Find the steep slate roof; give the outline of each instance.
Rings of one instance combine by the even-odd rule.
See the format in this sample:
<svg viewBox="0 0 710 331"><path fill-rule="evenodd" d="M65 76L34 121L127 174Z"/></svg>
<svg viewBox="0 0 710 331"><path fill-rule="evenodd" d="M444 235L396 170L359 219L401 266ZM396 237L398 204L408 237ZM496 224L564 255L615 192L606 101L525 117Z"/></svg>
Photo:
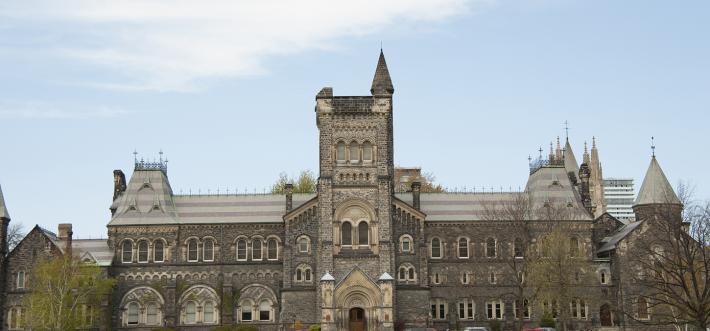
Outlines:
<svg viewBox="0 0 710 331"><path fill-rule="evenodd" d="M599 248L598 253L607 251L615 249L620 241L626 237L639 226L643 222L632 222L625 225L620 228L609 236L604 238L602 241L604 244Z"/></svg>
<svg viewBox="0 0 710 331"><path fill-rule="evenodd" d="M88 257L99 266L110 266L114 256L114 252L108 245L107 239L72 239L72 254L77 257L81 258L82 260ZM57 243L59 248L63 251L65 246L65 241L60 239Z"/></svg>
<svg viewBox="0 0 710 331"><path fill-rule="evenodd" d="M380 94L387 93L392 94L394 90L390 75L388 69L383 52L381 50L371 88L371 94Z"/></svg>
<svg viewBox="0 0 710 331"><path fill-rule="evenodd" d="M579 166L575 157L570 143L567 138L564 150L564 165L567 172L572 172L579 183Z"/></svg>
<svg viewBox="0 0 710 331"><path fill-rule="evenodd" d="M583 205L578 191L572 184L565 168L560 166L546 166L540 168L532 173L529 178L526 187L526 192L529 192L534 209L539 209L546 203L555 208L564 208L563 211L567 212L570 218L576 220L593 220L592 216Z"/></svg>
<svg viewBox="0 0 710 331"><path fill-rule="evenodd" d="M285 204L286 199L284 194L223 195L173 195L166 175L161 170L136 170L131 178L125 192L115 200L112 206L116 211L108 225L179 224L245 223L279 223L283 222L282 216L286 213ZM293 194L293 209L313 198L316 194Z"/></svg>
<svg viewBox="0 0 710 331"><path fill-rule="evenodd" d="M8 211L6 207L6 204L4 200L4 196L3 195L1 185L0 187L0 218L3 218L10 219L10 216Z"/></svg>
<svg viewBox="0 0 710 331"><path fill-rule="evenodd" d="M655 156L653 156L640 189L634 205L655 204L681 204L681 202L675 193L672 187L668 181L663 171L657 161Z"/></svg>

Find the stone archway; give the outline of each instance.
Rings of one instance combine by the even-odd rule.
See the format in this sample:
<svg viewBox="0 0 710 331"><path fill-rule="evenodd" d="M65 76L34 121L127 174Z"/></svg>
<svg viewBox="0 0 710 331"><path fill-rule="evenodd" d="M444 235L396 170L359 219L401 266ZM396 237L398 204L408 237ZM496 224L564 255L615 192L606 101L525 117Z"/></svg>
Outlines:
<svg viewBox="0 0 710 331"><path fill-rule="evenodd" d="M603 304L600 308L599 314L600 316L600 320L601 326L613 326L612 312L611 311L609 304Z"/></svg>
<svg viewBox="0 0 710 331"><path fill-rule="evenodd" d="M361 308L356 308L349 309L349 331L367 331L366 324L365 310Z"/></svg>
<svg viewBox="0 0 710 331"><path fill-rule="evenodd" d="M382 304L382 294L378 285L374 282L358 268L356 268L348 274L344 280L336 287L334 295L335 308L335 320L337 330L343 331L347 330L354 331L373 331L379 329L378 324L380 319Z"/></svg>

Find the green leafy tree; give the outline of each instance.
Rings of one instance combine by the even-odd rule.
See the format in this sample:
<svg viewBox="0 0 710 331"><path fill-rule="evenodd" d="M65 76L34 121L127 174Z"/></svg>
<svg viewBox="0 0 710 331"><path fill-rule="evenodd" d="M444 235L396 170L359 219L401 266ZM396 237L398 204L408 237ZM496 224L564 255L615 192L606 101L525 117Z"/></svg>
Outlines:
<svg viewBox="0 0 710 331"><path fill-rule="evenodd" d="M100 268L94 264L85 263L76 258L55 257L50 259L39 260L34 267L31 277L31 292L25 299L24 305L27 310L27 315L32 317L26 321L27 326L34 330L61 331L88 327L95 324L98 319L101 301L107 300L115 283L114 279L107 278Z"/></svg>
<svg viewBox="0 0 710 331"><path fill-rule="evenodd" d="M425 172L420 176L412 177L407 180L402 186L406 192L411 191L411 184L416 181L420 182L421 186L420 188L420 192L425 193L436 193L445 192L444 188L439 184L435 183L436 178L433 173L429 172Z"/></svg>
<svg viewBox="0 0 710 331"><path fill-rule="evenodd" d="M285 190L286 184L293 183L293 193L312 193L316 192L317 182L316 178L312 171L308 170L304 170L299 174L298 178L294 180L294 179L290 177L284 172L279 175L279 179L273 184L271 191L274 194L284 194Z"/></svg>

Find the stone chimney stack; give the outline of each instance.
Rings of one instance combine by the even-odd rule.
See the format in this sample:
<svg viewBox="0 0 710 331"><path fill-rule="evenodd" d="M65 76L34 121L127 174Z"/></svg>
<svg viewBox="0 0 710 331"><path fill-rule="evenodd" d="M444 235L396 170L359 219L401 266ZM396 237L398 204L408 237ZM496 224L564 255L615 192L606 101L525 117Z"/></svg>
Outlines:
<svg viewBox="0 0 710 331"><path fill-rule="evenodd" d="M284 190L286 195L286 212L288 212L292 210L293 204L293 196L292 198L293 192L293 184L289 183L288 182L285 186Z"/></svg>
<svg viewBox="0 0 710 331"><path fill-rule="evenodd" d="M65 245L64 250L66 256L71 257L72 255L72 241L73 237L72 224L70 223L63 223L58 225L58 235L59 239L65 241Z"/></svg>
<svg viewBox="0 0 710 331"><path fill-rule="evenodd" d="M413 181L411 185L413 206L415 209L420 210L420 198L421 186L421 182L417 181Z"/></svg>

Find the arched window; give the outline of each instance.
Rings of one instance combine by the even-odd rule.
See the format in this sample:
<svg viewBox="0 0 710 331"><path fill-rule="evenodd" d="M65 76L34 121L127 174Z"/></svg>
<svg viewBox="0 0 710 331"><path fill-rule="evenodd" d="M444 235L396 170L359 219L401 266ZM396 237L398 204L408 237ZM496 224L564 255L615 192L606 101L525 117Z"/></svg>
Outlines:
<svg viewBox="0 0 710 331"><path fill-rule="evenodd" d="M139 307L138 303L134 302L132 302L128 304L127 310L127 324L130 325L137 325L139 321Z"/></svg>
<svg viewBox="0 0 710 331"><path fill-rule="evenodd" d="M296 268L295 281L298 282L311 282L312 280L312 274L311 267L305 264L301 265L300 265Z"/></svg>
<svg viewBox="0 0 710 331"><path fill-rule="evenodd" d="M262 260L262 241L259 239L254 239L252 242L252 260Z"/></svg>
<svg viewBox="0 0 710 331"><path fill-rule="evenodd" d="M241 305L240 307L241 313L241 321L252 321L252 314L253 304L252 302L248 300L244 300Z"/></svg>
<svg viewBox="0 0 710 331"><path fill-rule="evenodd" d="M360 222L358 225L358 244L361 246L367 246L369 243L369 231L367 222Z"/></svg>
<svg viewBox="0 0 710 331"><path fill-rule="evenodd" d="M214 242L212 239L208 238L207 240L206 238L203 244L203 260L206 261L214 261Z"/></svg>
<svg viewBox="0 0 710 331"><path fill-rule="evenodd" d="M271 319L271 303L265 300L259 304L259 320L262 321L270 321Z"/></svg>
<svg viewBox="0 0 710 331"><path fill-rule="evenodd" d="M439 238L433 238L431 241L431 257L434 258L441 258L442 256L441 246L441 242Z"/></svg>
<svg viewBox="0 0 710 331"><path fill-rule="evenodd" d="M399 280L406 280L407 274L407 268L406 268L403 266L402 265L399 269Z"/></svg>
<svg viewBox="0 0 710 331"><path fill-rule="evenodd" d="M362 146L362 150L363 156L362 155L363 161L363 162L367 163L372 162L373 158L373 150L372 145L369 141L365 141Z"/></svg>
<svg viewBox="0 0 710 331"><path fill-rule="evenodd" d="M210 302L206 302L204 306L203 311L203 322L206 323L213 323L215 322L214 313L214 307L215 309L214 303Z"/></svg>
<svg viewBox="0 0 710 331"><path fill-rule="evenodd" d="M239 239L237 242L237 249L236 247L237 253L237 260L240 261L246 261L247 259L247 243L245 239Z"/></svg>
<svg viewBox="0 0 710 331"><path fill-rule="evenodd" d="M416 276L415 277L415 272L414 267L410 267L408 271L408 280L415 280Z"/></svg>
<svg viewBox="0 0 710 331"><path fill-rule="evenodd" d="M308 237L306 236L300 236L297 242L298 246L298 249L299 253L308 253L310 248L310 241Z"/></svg>
<svg viewBox="0 0 710 331"><path fill-rule="evenodd" d="M197 239L190 239L187 246L188 250L187 261L192 262L198 261L198 244Z"/></svg>
<svg viewBox="0 0 710 331"><path fill-rule="evenodd" d="M303 273L301 269L297 269L296 272L296 281L298 282L303 281Z"/></svg>
<svg viewBox="0 0 710 331"><path fill-rule="evenodd" d="M348 222L343 222L342 226L341 227L342 241L342 245L345 246L351 246L352 244L352 225Z"/></svg>
<svg viewBox="0 0 710 331"><path fill-rule="evenodd" d="M514 257L518 258L522 258L523 256L523 242L521 238L515 238L514 243Z"/></svg>
<svg viewBox="0 0 710 331"><path fill-rule="evenodd" d="M23 307L12 307L8 312L7 320L7 324L10 330L20 330L24 329L24 325L25 313Z"/></svg>
<svg viewBox="0 0 710 331"><path fill-rule="evenodd" d="M575 257L577 257L579 253L579 243L577 238L575 237L571 237L569 241L569 245L570 245L569 249L570 253L570 256Z"/></svg>
<svg viewBox="0 0 710 331"><path fill-rule="evenodd" d="M154 249L153 248L154 258L154 262L164 262L164 244L162 240L156 240L153 245Z"/></svg>
<svg viewBox="0 0 710 331"><path fill-rule="evenodd" d="M276 239L272 238L267 241L267 259L272 260L277 260L278 258L278 242Z"/></svg>
<svg viewBox="0 0 710 331"><path fill-rule="evenodd" d="M17 289L24 289L26 284L25 279L25 272L23 271L19 271L17 275Z"/></svg>
<svg viewBox="0 0 710 331"><path fill-rule="evenodd" d="M360 157L359 152L360 154L359 145L354 141L350 143L349 149L350 163L359 163Z"/></svg>
<svg viewBox="0 0 710 331"><path fill-rule="evenodd" d="M469 253L468 240L467 238L460 238L458 241L458 257L461 258L467 258L469 257Z"/></svg>
<svg viewBox="0 0 710 331"><path fill-rule="evenodd" d="M185 313L185 323L188 324L195 324L197 321L197 310L196 303L191 301L186 304Z"/></svg>
<svg viewBox="0 0 710 331"><path fill-rule="evenodd" d="M601 270L600 273L600 280L601 284L607 284L608 282L608 277L606 271L607 270Z"/></svg>
<svg viewBox="0 0 710 331"><path fill-rule="evenodd" d="M148 262L148 242L144 240L138 242L138 261L139 263L143 263Z"/></svg>
<svg viewBox="0 0 710 331"><path fill-rule="evenodd" d="M304 279L306 282L310 282L312 279L311 269L309 268L305 270L305 275Z"/></svg>
<svg viewBox="0 0 710 331"><path fill-rule="evenodd" d="M493 238L488 238L486 241L486 255L488 258L492 258L496 257L496 240Z"/></svg>
<svg viewBox="0 0 710 331"><path fill-rule="evenodd" d="M131 240L127 240L123 242L122 247L122 262L125 263L131 263L132 261L132 251L133 249Z"/></svg>
<svg viewBox="0 0 710 331"><path fill-rule="evenodd" d="M346 147L345 143L341 141L337 143L336 152L336 162L341 163L345 162L346 158Z"/></svg>
<svg viewBox="0 0 710 331"><path fill-rule="evenodd" d="M158 309L157 304L153 303L149 303L146 308L146 324L149 325L157 325L159 321L158 320Z"/></svg>
<svg viewBox="0 0 710 331"><path fill-rule="evenodd" d="M641 320L646 320L650 319L649 309L648 304L648 302L646 298L640 297L637 301L637 318Z"/></svg>
<svg viewBox="0 0 710 331"><path fill-rule="evenodd" d="M401 237L400 242L400 246L401 252L406 253L408 253L412 251L412 244L411 246L412 241L411 237L407 236L409 235L405 235Z"/></svg>

